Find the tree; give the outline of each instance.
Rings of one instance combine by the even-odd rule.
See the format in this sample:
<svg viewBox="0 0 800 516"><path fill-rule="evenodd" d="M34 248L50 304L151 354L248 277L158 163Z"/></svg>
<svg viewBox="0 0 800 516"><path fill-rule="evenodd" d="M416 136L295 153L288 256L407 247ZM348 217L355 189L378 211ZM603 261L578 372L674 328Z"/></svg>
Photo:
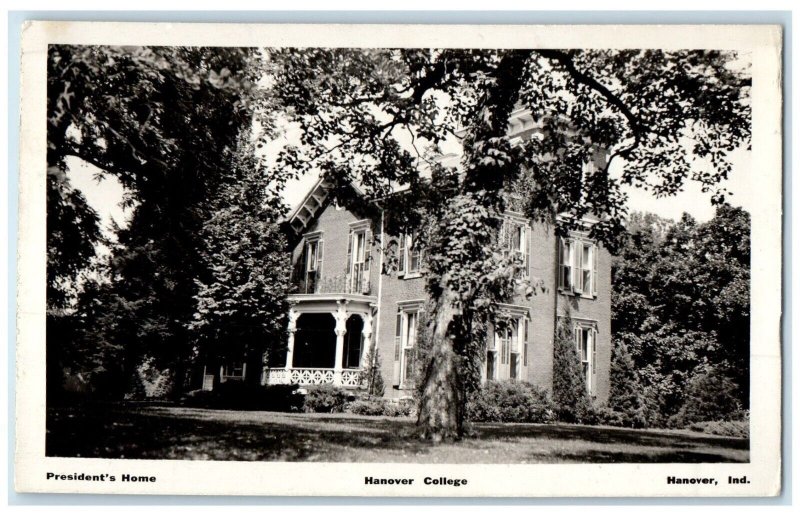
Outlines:
<svg viewBox="0 0 800 516"><path fill-rule="evenodd" d="M587 389L586 379L582 372L580 361L576 347L571 318L567 315L561 318L557 327L554 344L553 371L553 401L556 407L557 416L559 420L569 422L581 422L590 408L590 401Z"/></svg>
<svg viewBox="0 0 800 516"><path fill-rule="evenodd" d="M737 387L735 383L722 371L711 368L694 376L689 383L687 399L679 411L674 417L676 426L685 426L695 422L727 420L733 417L740 418L741 406L736 398L735 392Z"/></svg>
<svg viewBox="0 0 800 516"><path fill-rule="evenodd" d="M623 425L636 428L647 426L647 407L642 392L634 362L624 343L616 341L612 349L610 376L610 389L608 407L619 415Z"/></svg>
<svg viewBox="0 0 800 516"><path fill-rule="evenodd" d="M286 296L290 289L291 261L285 234L279 226L286 210L280 198L267 192L262 171L255 162L253 149L242 144L238 160L234 164L219 197L210 201L214 213L204 224L200 236L206 244L202 256L206 273L197 279L198 287L192 328L203 363L217 363L226 359L240 361L245 357L259 364L265 354L279 353L285 349L285 335L289 305Z"/></svg>
<svg viewBox="0 0 800 516"><path fill-rule="evenodd" d="M105 326L87 330L103 334L94 341L110 343L109 350L124 349L126 360L119 363L114 352L107 356L122 378L132 373L143 356L153 356L158 366L174 368L177 390L181 389L185 365L193 350L188 330L194 312L195 278L202 271L200 230L211 212L207 200L217 195L226 171L235 157L242 128L249 128L256 119L268 130L263 101L255 82L263 73L261 59L255 49L185 47L122 47L53 45L48 52L48 173L48 203L67 188L67 158L79 159L100 169L99 176L114 175L125 188L125 205L133 211L127 227L119 229L107 270L109 299L101 311ZM81 250L68 256L58 248L59 239L49 238L48 284L62 284L72 271L67 264L76 263L86 266L87 250L96 243L99 233L79 226L86 225L88 210L52 210L48 215L48 235L79 235L64 251ZM56 335L48 332L48 347L67 345Z"/></svg>
<svg viewBox="0 0 800 516"><path fill-rule="evenodd" d="M692 396L688 389L695 378L711 369L733 381L739 405L747 408L749 392L749 217L744 210L722 204L710 221L700 224L685 214L680 221L666 224L663 220L650 216L634 215L612 268L612 327L617 345L625 347L630 353L640 381L642 391L662 418L650 422L662 424L677 413Z"/></svg>
<svg viewBox="0 0 800 516"><path fill-rule="evenodd" d="M319 49L281 49L273 52L275 93L289 109L288 118L300 128L299 143L282 152L275 171L292 175L316 169L333 185L332 194L346 203L348 186L354 179L373 197L385 199L395 184L406 185L411 195L402 196L402 204L424 203L431 192L449 192L449 201L433 209L434 229L424 237L429 269L427 289L434 302L430 358L425 368L418 420L419 434L434 441L459 437L463 432L465 398L476 379L484 352L486 325L493 316L493 307L517 289L531 289L514 283L514 265L493 253L508 191L520 192L525 215L554 224L559 234L576 225L585 214L594 213L602 221L592 227L592 236L611 244L622 229L625 207L624 183L645 188L660 196L678 192L687 180L697 181L720 203L726 194L720 183L730 171L728 152L750 141L749 76L735 63L735 53L714 51L602 50ZM506 137L510 115L521 106L547 125L540 138L530 138L513 147ZM432 158L446 141L458 141L462 150L461 171L441 171ZM402 210L387 230L397 232L420 224L417 210ZM584 175L581 169L600 149L608 155L599 171ZM620 178L611 176L609 166L620 159L627 163ZM421 175L419 162L430 162L434 172L429 181ZM391 210L395 201L391 197L384 205Z"/></svg>
<svg viewBox="0 0 800 516"><path fill-rule="evenodd" d="M381 371L380 353L376 345L373 344L366 355L365 360L366 365L364 369L364 373L362 381L366 388L367 394L375 396L383 396L385 392L385 385Z"/></svg>

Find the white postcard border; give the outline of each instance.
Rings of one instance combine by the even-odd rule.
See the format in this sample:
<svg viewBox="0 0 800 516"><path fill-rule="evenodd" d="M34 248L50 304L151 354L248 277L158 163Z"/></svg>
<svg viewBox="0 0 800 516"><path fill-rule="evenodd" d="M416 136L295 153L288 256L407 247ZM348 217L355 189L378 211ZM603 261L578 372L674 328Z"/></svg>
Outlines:
<svg viewBox="0 0 800 516"><path fill-rule="evenodd" d="M268 25L90 22L32 22L23 27L20 150L16 386L16 489L21 492L329 496L449 496L513 497L524 496L774 496L780 493L781 427L781 180L782 176L781 99L781 34L779 26L673 25L669 26L559 25L542 26L410 25ZM752 195L765 201L752 213L751 452L749 464L595 464L475 465L242 462L45 458L45 288L46 240L45 236L46 60L47 43L138 45L402 47L681 48L737 49L753 52L753 171L760 175L752 183ZM157 476L153 484L47 481L46 472L104 474ZM666 476L718 478L720 485L667 485ZM364 476L416 479L411 486L366 486ZM424 485L424 477L468 479L463 488ZM726 477L747 475L751 484L727 485Z"/></svg>

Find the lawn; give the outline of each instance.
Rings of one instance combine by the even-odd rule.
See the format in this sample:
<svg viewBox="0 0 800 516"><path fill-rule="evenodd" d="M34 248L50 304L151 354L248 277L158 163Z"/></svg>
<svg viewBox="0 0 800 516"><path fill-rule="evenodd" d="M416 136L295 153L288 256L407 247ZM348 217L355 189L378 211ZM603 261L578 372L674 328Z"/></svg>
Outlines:
<svg viewBox="0 0 800 516"><path fill-rule="evenodd" d="M749 461L749 441L745 439L720 437L685 431L639 430L560 424L476 424L476 436L456 443L433 446L413 438L413 420L406 418L372 417L347 414L294 414L269 412L215 410L153 405L110 404L48 409L46 450L47 456L152 459L271 461L470 463L637 463L660 462L670 463L745 462Z"/></svg>

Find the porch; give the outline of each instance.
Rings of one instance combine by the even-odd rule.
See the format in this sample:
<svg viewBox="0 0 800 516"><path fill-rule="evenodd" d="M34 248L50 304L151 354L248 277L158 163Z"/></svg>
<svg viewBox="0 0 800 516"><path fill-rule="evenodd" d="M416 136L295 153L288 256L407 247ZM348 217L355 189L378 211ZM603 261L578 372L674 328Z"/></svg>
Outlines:
<svg viewBox="0 0 800 516"><path fill-rule="evenodd" d="M285 353L267 358L262 377L262 384L333 385L351 388L359 387L368 352L372 344L373 321L377 311L377 297L354 294L299 294L289 297L290 304L287 349Z"/></svg>

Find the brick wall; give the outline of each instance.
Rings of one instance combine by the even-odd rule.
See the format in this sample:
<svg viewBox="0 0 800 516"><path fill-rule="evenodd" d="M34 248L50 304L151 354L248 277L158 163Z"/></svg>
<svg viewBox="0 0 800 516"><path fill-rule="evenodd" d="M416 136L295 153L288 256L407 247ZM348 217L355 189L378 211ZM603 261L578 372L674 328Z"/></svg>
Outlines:
<svg viewBox="0 0 800 516"><path fill-rule="evenodd" d="M322 231L320 238L323 242L323 262L320 281L332 280L338 277L342 277L347 271L347 260L348 240L350 232L350 225L361 220L351 212L345 209L339 209L329 204L309 225L303 234ZM294 248L292 254L293 263L297 263L304 248L304 240L300 239ZM375 285L377 278L377 266L371 268L371 285ZM373 248L370 254L373 266L377 263L377 251ZM373 232L375 223L371 222Z"/></svg>
<svg viewBox="0 0 800 516"><path fill-rule="evenodd" d="M553 350L556 315L562 315L569 305L572 318L596 322L598 331L596 358L596 398L602 402L608 395L611 338L610 333L610 309L611 287L610 274L611 256L605 249L599 248L597 271L597 297L593 299L559 293L557 286L557 239L552 228L541 224L533 224L530 234L530 276L533 281L543 281L544 291L539 289L528 299L521 296L511 300L511 304L529 307L531 316L529 331L528 366L521 369L522 378L546 389L552 389ZM424 277L409 279L398 277L396 272L379 276L381 263L378 246L372 245L370 266L371 295L378 296L378 316L375 321L374 336L377 340L387 397L409 396L411 392L398 390L394 357L396 316L399 303L426 298ZM358 217L346 210L327 206L305 232L321 231L324 248L322 279L343 275L347 265L347 249L350 224L359 221ZM302 240L293 251L293 260L297 260L302 250ZM373 234L380 234L380 224L378 220L371 223Z"/></svg>

